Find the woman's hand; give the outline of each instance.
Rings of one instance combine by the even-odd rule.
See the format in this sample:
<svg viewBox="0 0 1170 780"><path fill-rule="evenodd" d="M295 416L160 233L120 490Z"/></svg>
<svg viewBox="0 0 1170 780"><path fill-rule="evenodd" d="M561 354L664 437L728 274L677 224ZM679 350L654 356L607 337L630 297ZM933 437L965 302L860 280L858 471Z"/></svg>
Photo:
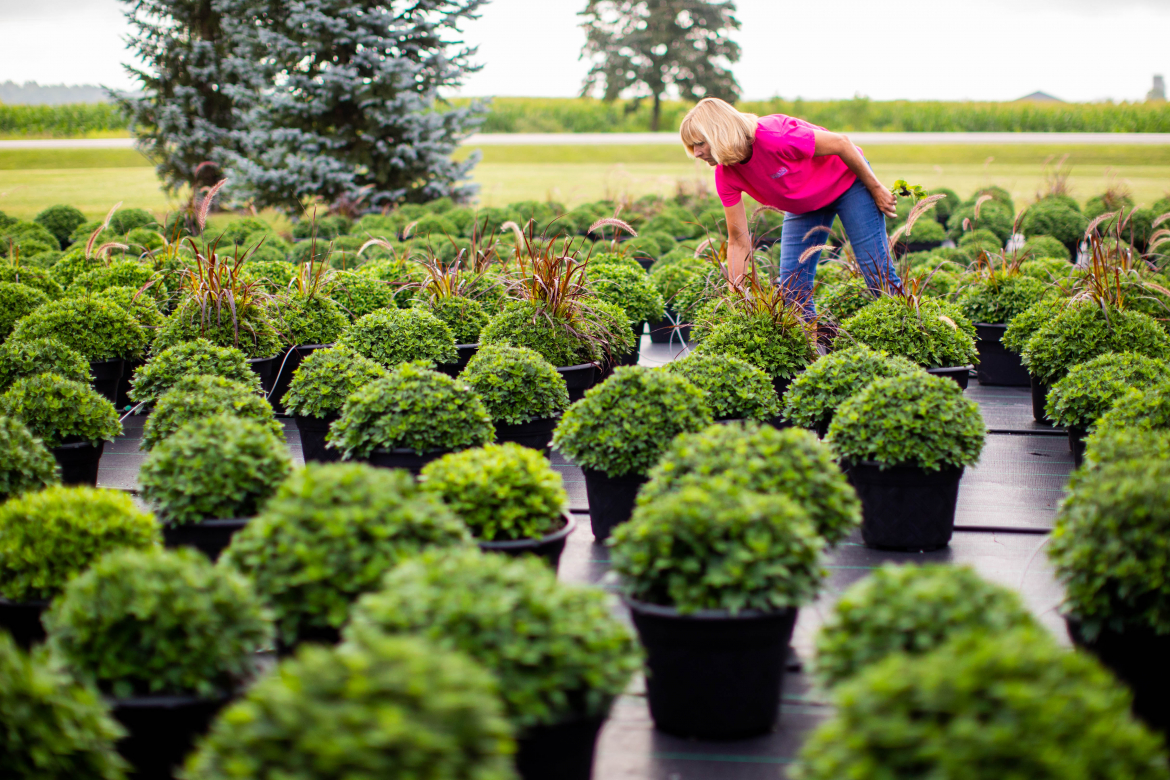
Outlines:
<svg viewBox="0 0 1170 780"><path fill-rule="evenodd" d="M892 218L897 218L896 205L896 199L892 191L887 188L879 182L875 182L868 187L879 210L884 214Z"/></svg>

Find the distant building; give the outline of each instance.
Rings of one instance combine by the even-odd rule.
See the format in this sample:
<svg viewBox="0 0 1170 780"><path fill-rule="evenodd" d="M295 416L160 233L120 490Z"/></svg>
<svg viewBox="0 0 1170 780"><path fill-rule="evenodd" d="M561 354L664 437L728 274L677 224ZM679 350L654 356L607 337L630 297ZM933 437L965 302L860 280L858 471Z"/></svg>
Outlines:
<svg viewBox="0 0 1170 780"><path fill-rule="evenodd" d="M1019 98L1015 102L1029 101L1034 102L1052 102L1063 103L1064 101L1056 97L1042 91L1037 91Z"/></svg>
<svg viewBox="0 0 1170 780"><path fill-rule="evenodd" d="M1153 87L1147 94L1147 101L1166 101L1166 94L1164 78L1162 75L1153 75Z"/></svg>

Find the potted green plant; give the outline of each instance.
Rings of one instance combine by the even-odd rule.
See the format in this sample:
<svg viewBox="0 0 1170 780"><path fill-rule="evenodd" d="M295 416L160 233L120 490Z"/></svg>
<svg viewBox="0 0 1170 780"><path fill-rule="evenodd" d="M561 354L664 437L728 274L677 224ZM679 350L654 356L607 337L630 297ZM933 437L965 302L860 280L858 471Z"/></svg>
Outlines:
<svg viewBox="0 0 1170 780"><path fill-rule="evenodd" d="M664 299L643 269L611 263L591 264L587 270L589 284L594 294L601 300L621 308L632 324L636 352L647 321L661 321L664 315L665 304Z"/></svg>
<svg viewBox="0 0 1170 780"><path fill-rule="evenodd" d="M217 712L255 672L255 654L272 640L271 622L247 579L222 567L216 567L194 551L120 550L105 554L86 571L71 579L45 616L49 648L80 675L92 681L110 701L114 716L128 732L117 748L140 776L169 777Z"/></svg>
<svg viewBox="0 0 1170 780"><path fill-rule="evenodd" d="M233 537L264 504L292 469L285 442L263 424L227 413L193 419L184 424L152 450L140 466L139 479L142 496L154 509L163 525L163 535L168 547L193 546L214 560Z"/></svg>
<svg viewBox="0 0 1170 780"><path fill-rule="evenodd" d="M12 383L0 398L0 414L19 420L49 448L61 468L61 479L64 484L83 484L96 485L99 464L106 441L111 441L122 434L122 426L112 403L87 384L66 379L56 374L46 373L20 379Z"/></svg>
<svg viewBox="0 0 1170 780"><path fill-rule="evenodd" d="M514 558L469 551L429 551L389 571L380 590L360 598L342 635L357 644L368 644L384 634L415 634L442 649L460 651L480 663L498 678L505 712L517 733L516 765L521 779L558 778L565 780L586 780L590 777L595 740L615 697L623 691L638 665L639 653L630 631L612 613L601 590L565 587L545 564L529 557Z"/></svg>
<svg viewBox="0 0 1170 780"><path fill-rule="evenodd" d="M861 343L820 357L792 381L783 398L783 418L786 422L815 431L822 438L826 435L832 418L840 404L876 379L914 372L920 369L907 359L874 350Z"/></svg>
<svg viewBox="0 0 1170 780"><path fill-rule="evenodd" d="M1008 324L1001 341L1006 350L1017 355L1022 353L1028 341L1041 327L1057 317L1071 304L1072 300L1058 295L1040 300L1014 317ZM1034 420L1038 423L1048 425L1052 423L1043 412L1048 388L1038 385L1029 374L1029 383L1032 393L1032 404Z"/></svg>
<svg viewBox="0 0 1170 780"><path fill-rule="evenodd" d="M27 341L7 341L0 345L0 393L19 379L43 373L52 373L73 381L84 383L90 382L89 365L80 353L53 339L34 339Z"/></svg>
<svg viewBox="0 0 1170 780"><path fill-rule="evenodd" d="M1102 430L1087 440L1082 465L1073 476L1104 464L1133 459L1170 460L1170 427L1163 429L1149 429L1126 427L1115 427Z"/></svg>
<svg viewBox="0 0 1170 780"><path fill-rule="evenodd" d="M371 637L361 644L347 643L332 649L308 644L250 687L240 701L226 707L187 763L184 776L190 780L221 780L237 767L248 766L259 776L303 780L336 776L339 761L338 746L344 745L344 770L355 777L475 778L479 780L505 780L513 777L511 754L513 747L510 725L502 713L496 682L490 673L462 654L445 651L413 637Z"/></svg>
<svg viewBox="0 0 1170 780"><path fill-rule="evenodd" d="M1007 350L1001 342L1009 321L1049 294L1048 287L1040 280L1020 274L1001 271L988 274L968 285L958 296L957 304L969 321L974 323L978 356L977 378L980 384L1027 387L1030 383L1027 372L1016 353Z"/></svg>
<svg viewBox="0 0 1170 780"><path fill-rule="evenodd" d="M65 204L58 204L45 208L34 217L33 221L43 226L53 234L62 247L67 247L70 243L70 234L86 221L84 215L80 210L73 206Z"/></svg>
<svg viewBox="0 0 1170 780"><path fill-rule="evenodd" d="M822 316L827 315L833 322L840 323L848 319L875 300L875 295L862 277L850 277L838 282L818 285L815 292L815 301L817 310Z"/></svg>
<svg viewBox="0 0 1170 780"><path fill-rule="evenodd" d="M377 466L392 468L406 468L416 475L426 463L447 453L485 444L494 439L494 430L489 416L482 402L466 383L412 363L403 363L385 377L370 382L351 394L344 403L338 420L332 423L326 440L328 446L341 451L343 460L362 458Z"/></svg>
<svg viewBox="0 0 1170 780"><path fill-rule="evenodd" d="M324 290L342 309L351 322L365 315L383 308L396 306L394 295L397 288L393 287L388 283L354 271L338 271L329 275L324 282Z"/></svg>
<svg viewBox="0 0 1170 780"><path fill-rule="evenodd" d="M646 690L651 714L658 729L682 737L716 739L743 738L769 732L778 718L785 657L799 607L815 599L825 573L821 559L822 540L801 507L783 495L766 495L715 479L684 485L638 507L630 522L616 528L610 542L612 566L647 654Z"/></svg>
<svg viewBox="0 0 1170 780"><path fill-rule="evenodd" d="M854 340L880 351L906 358L933 373L948 377L965 390L973 363L977 358L974 327L957 306L939 299L895 296L881 296L844 322L841 327Z"/></svg>
<svg viewBox="0 0 1170 780"><path fill-rule="evenodd" d="M361 594L377 590L383 574L397 563L427 548L470 544L467 529L434 494L421 491L414 481L402 471L379 469L360 463L310 464L286 478L250 525L234 537L222 563L248 576L259 594L274 612L279 644L284 651L305 640L335 642L352 604Z"/></svg>
<svg viewBox="0 0 1170 780"><path fill-rule="evenodd" d="M1089 219L1078 208L1066 202L1055 199L1042 199L1028 208L1024 213L1020 225L1020 231L1029 238L1044 236L1049 236L1061 244L1067 252L1075 254L1079 245L1084 238Z"/></svg>
<svg viewBox="0 0 1170 780"><path fill-rule="evenodd" d="M275 418L271 406L251 388L242 383L218 376L196 374L180 377L174 385L160 396L156 407L147 419L143 429L141 449L150 451L188 422L217 414L226 413L259 423L279 439L283 437L283 428Z"/></svg>
<svg viewBox="0 0 1170 780"><path fill-rule="evenodd" d="M642 367L622 367L608 380L587 392L584 399L570 407L563 417L554 434L553 445L583 469L593 532L598 542L606 539L615 526L629 519L639 489L646 481L649 473L677 434L702 430L712 422L712 415L701 391L685 379L663 371Z"/></svg>
<svg viewBox="0 0 1170 780"><path fill-rule="evenodd" d="M195 339L166 349L154 355L141 367L134 372L129 398L140 406L157 403L163 394L172 388L184 377L195 375L217 376L243 385L256 395L262 392L259 377L249 366L244 353L235 348L217 346L204 339Z"/></svg>
<svg viewBox="0 0 1170 780"><path fill-rule="evenodd" d="M393 369L401 364L414 361L427 361L436 365L456 362L458 358L455 339L448 326L425 309L383 309L364 316L353 323L338 343L389 369Z"/></svg>
<svg viewBox="0 0 1170 780"><path fill-rule="evenodd" d="M481 332L491 318L488 311L480 301L457 294L440 295L428 287L423 295L414 302L415 307L421 307L446 324L451 331L455 340L458 357L455 363L447 363L444 370L452 376L459 375L477 350Z"/></svg>
<svg viewBox="0 0 1170 780"><path fill-rule="evenodd" d="M807 738L792 776L801 780L834 780L875 775L890 777L1005 777L1007 772L1030 778L1127 777L1164 780L1168 773L1162 742L1127 714L1128 695L1093 659L1058 646L1043 629L1022 629L1001 633L977 631L959 633L931 653L920 655L894 653L833 690L834 715Z"/></svg>
<svg viewBox="0 0 1170 780"><path fill-rule="evenodd" d="M285 411L292 416L300 435L305 462L330 462L340 459L340 452L326 447L326 437L330 426L339 416L344 402L350 395L370 382L385 377L388 373L380 365L344 346L314 351L297 367L284 399Z"/></svg>
<svg viewBox="0 0 1170 780"><path fill-rule="evenodd" d="M1014 591L988 582L968 567L936 564L899 566L887 563L847 589L834 606L817 635L815 668L818 681L826 688L832 688L854 677L865 669L896 653L920 656L932 651L957 633L965 631L1000 633L1022 627L1039 627Z"/></svg>
<svg viewBox="0 0 1170 780"><path fill-rule="evenodd" d="M657 290L665 303L664 314L661 319L647 322L652 343L672 343L681 339L680 320L674 306L674 299L687 284L696 278L703 267L683 262L664 265L653 269L649 276L651 282Z"/></svg>
<svg viewBox="0 0 1170 780"><path fill-rule="evenodd" d="M434 493L466 524L482 549L512 555L533 554L546 560L556 569L567 539L576 524L567 511L568 499L560 474L553 469L544 454L515 443L493 444L446 455L426 465L421 472L421 482L424 490Z"/></svg>
<svg viewBox="0 0 1170 780"><path fill-rule="evenodd" d="M60 483L60 469L51 453L39 439L35 438L21 422L12 418L0 415L0 504L17 495Z"/></svg>
<svg viewBox="0 0 1170 780"><path fill-rule="evenodd" d="M695 351L705 354L722 354L739 358L761 369L771 378L777 398L781 398L792 379L812 361L816 354L813 340L795 307L787 306L782 309L744 313L736 309L731 311L703 337Z"/></svg>
<svg viewBox="0 0 1170 780"><path fill-rule="evenodd" d="M750 419L769 423L778 422L780 407L771 379L760 369L744 360L726 354L694 352L681 359L670 362L664 368L669 372L681 376L703 392L716 420L722 422Z"/></svg>
<svg viewBox="0 0 1170 780"><path fill-rule="evenodd" d="M11 332L16 322L36 309L50 301L49 297L43 292L35 288L19 283L0 282L0 339L6 339Z"/></svg>
<svg viewBox="0 0 1170 780"><path fill-rule="evenodd" d="M0 281L12 283L20 283L44 292L52 300L57 300L63 296L63 288L50 275L45 269L26 265L22 259L22 264L0 263Z"/></svg>
<svg viewBox="0 0 1170 780"><path fill-rule="evenodd" d="M977 403L965 398L954 381L917 372L873 381L841 405L829 427L828 440L861 500L863 517L861 531L865 545L881 549L930 550L946 547L952 535L959 483L965 467L978 461L987 432Z"/></svg>
<svg viewBox="0 0 1170 780"><path fill-rule="evenodd" d="M288 346L282 355L272 389L268 396L269 403L279 412L284 412L283 401L294 373L304 359L315 351L333 345L349 327L350 322L340 305L327 295L327 266L323 263L302 265L287 294L276 299L277 316Z"/></svg>
<svg viewBox="0 0 1170 780"><path fill-rule="evenodd" d="M492 344L483 347L473 356L460 376L480 397L492 420L498 442L511 441L545 452L551 442L554 430L570 400L564 376L539 354L527 348Z"/></svg>

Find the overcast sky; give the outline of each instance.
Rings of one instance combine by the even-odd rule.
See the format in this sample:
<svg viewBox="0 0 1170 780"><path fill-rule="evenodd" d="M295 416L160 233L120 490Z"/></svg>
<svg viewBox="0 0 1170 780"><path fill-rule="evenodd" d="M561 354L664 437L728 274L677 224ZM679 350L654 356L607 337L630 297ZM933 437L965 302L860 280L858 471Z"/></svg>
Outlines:
<svg viewBox="0 0 1170 780"><path fill-rule="evenodd" d="M738 0L742 59L734 68L746 98L847 98L859 93L880 100L901 98L1010 100L1039 89L1070 101L1143 99L1156 72L1170 75L1170 0L943 0L916 4L867 0ZM0 80L101 84L121 88L135 87L120 66L127 58L124 40L127 30L118 0L0 0L0 21L5 33L0 52ZM483 70L469 79L463 95L571 96L577 93L587 66L577 58L584 38L576 15L585 0L491 0L480 19L466 25L466 41L478 45Z"/></svg>

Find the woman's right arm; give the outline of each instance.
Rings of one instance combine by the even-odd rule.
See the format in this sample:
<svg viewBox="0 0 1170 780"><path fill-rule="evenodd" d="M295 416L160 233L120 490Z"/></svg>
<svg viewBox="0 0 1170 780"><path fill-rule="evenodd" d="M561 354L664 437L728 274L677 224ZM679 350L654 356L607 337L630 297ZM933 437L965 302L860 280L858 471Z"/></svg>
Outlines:
<svg viewBox="0 0 1170 780"><path fill-rule="evenodd" d="M744 205L742 201L737 205L725 208L726 223L728 236L728 245L727 260L729 281L735 286L740 286L747 269L747 263L752 251L752 244Z"/></svg>

